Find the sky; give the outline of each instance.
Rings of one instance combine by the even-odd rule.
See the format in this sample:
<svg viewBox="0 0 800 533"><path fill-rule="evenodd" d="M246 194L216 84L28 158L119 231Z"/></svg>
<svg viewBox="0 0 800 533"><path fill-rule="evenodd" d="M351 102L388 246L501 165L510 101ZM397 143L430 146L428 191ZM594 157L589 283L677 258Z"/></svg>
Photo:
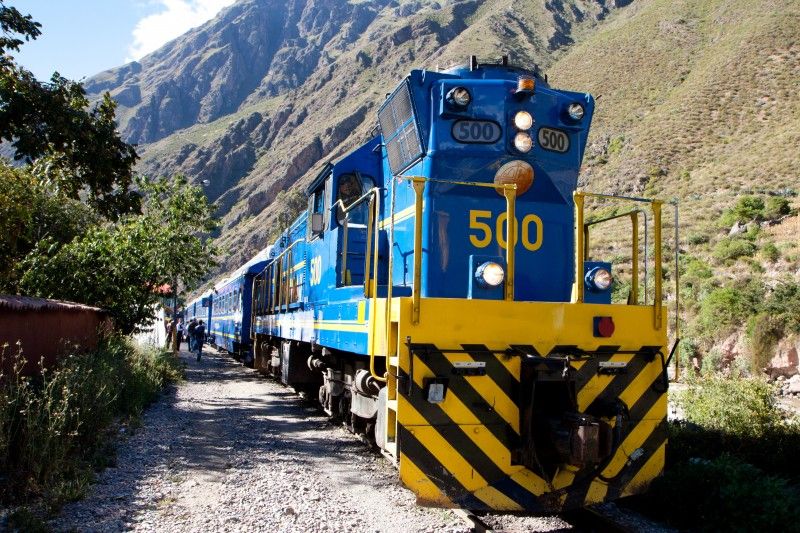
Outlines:
<svg viewBox="0 0 800 533"><path fill-rule="evenodd" d="M55 70L69 79L78 80L143 57L178 36L212 18L223 8L236 0L5 0L6 7L15 7L23 14L29 14L42 25L42 35L34 41L26 42L14 56L18 63L32 72L41 80L48 80Z"/></svg>

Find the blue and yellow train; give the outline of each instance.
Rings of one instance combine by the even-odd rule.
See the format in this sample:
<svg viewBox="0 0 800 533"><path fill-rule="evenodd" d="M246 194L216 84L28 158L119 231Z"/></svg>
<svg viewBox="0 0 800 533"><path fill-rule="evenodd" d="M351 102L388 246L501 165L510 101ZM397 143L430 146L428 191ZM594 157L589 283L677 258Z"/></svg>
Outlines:
<svg viewBox="0 0 800 533"><path fill-rule="evenodd" d="M650 199L605 219L585 216L586 197L599 196L577 191L577 182L595 105L592 95L553 89L537 70L479 62L473 56L467 65L443 72L412 70L378 109L379 135L337 161L326 164L308 188L308 207L272 245L270 256L253 280L251 296L245 283L232 294L241 307L241 332L249 319L255 367L278 377L284 383L316 394L325 411L374 441L397 464L402 482L426 505L531 512L552 512L642 492L663 469L666 440L666 320L661 283L660 202ZM632 220L632 274L626 302L612 304L613 277L610 263L590 260L590 227L621 216ZM639 250L638 235L642 213L648 213L656 237L652 256L655 287L639 291ZM214 295L214 308L226 298L228 283ZM253 300L249 317L245 311L244 297Z"/></svg>

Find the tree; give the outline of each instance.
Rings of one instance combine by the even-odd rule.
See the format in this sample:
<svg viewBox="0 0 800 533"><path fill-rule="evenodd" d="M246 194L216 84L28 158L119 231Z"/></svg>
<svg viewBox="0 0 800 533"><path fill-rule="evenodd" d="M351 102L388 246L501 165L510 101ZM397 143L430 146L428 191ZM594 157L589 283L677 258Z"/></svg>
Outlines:
<svg viewBox="0 0 800 533"><path fill-rule="evenodd" d="M20 272L18 268L23 260L36 246L37 242L46 238L58 243L65 243L82 234L91 226L98 223L99 217L92 209L79 201L63 197L43 184L26 168L13 168L0 161L0 292L12 293L17 292Z"/></svg>
<svg viewBox="0 0 800 533"><path fill-rule="evenodd" d="M116 327L124 333L134 332L153 319L153 307L158 301L156 289L166 284L180 283L193 288L214 264L215 251L207 234L218 225L213 215L215 207L209 204L200 187L189 185L181 176L171 180L164 178L154 181L140 179L138 185L143 195L143 213L123 216L118 221L95 226L85 234L62 246L53 239L44 239L24 261L21 287L28 294L77 301L106 308L115 320Z"/></svg>
<svg viewBox="0 0 800 533"><path fill-rule="evenodd" d="M133 182L133 168L138 158L134 146L124 143L116 129L115 116L116 104L107 92L92 108L81 84L66 79L55 72L48 83L39 82L32 73L16 64L8 51L18 51L23 42L40 36L40 25L14 8L8 7L0 0L0 124L0 140L12 144L15 159L29 163L37 162L34 169L38 177L67 197L77 199L85 190L88 203L105 216L113 218L139 210L139 195L130 189Z"/></svg>

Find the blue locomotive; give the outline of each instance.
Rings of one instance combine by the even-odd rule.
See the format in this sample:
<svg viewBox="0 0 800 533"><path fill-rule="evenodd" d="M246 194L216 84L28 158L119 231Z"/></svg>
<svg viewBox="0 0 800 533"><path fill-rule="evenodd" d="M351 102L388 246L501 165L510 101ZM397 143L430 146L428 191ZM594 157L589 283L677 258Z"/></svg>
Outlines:
<svg viewBox="0 0 800 533"><path fill-rule="evenodd" d="M660 201L631 199L648 205L655 236L653 259L656 286L642 294L638 288L640 206L603 218L585 218L585 197L598 196L577 191L577 181L596 102L589 94L552 89L537 69L482 63L471 57L468 65L442 72L414 69L387 98L378 111L379 135L335 162L327 162L308 188L308 207L273 244L272 257L252 282L252 338L256 367L290 385L317 395L325 412L373 440L397 464L401 480L426 505L534 512L548 512L612 499L644 490L663 468L666 437L666 323L661 284ZM627 302L611 304L611 264L589 258L590 227L620 217L630 217L633 270Z"/></svg>

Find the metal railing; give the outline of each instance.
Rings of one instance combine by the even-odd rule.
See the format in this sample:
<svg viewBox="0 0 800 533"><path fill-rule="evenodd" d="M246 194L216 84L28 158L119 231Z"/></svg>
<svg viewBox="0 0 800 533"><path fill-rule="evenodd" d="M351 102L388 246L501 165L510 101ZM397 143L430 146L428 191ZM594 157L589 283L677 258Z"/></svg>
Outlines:
<svg viewBox="0 0 800 533"><path fill-rule="evenodd" d="M280 311L285 304L287 310L290 303L289 287L292 274L292 262L294 247L300 243L305 242L305 239L299 239L288 246L265 267L265 271L271 267L272 286L270 292L270 300L267 308L271 314ZM264 278L266 284L266 274Z"/></svg>
<svg viewBox="0 0 800 533"><path fill-rule="evenodd" d="M516 234L517 227L515 216L516 190L516 184L503 184L468 182L438 179L418 176L403 177L411 181L415 192L415 209L414 258L414 273L412 289L412 324L419 324L420 314L421 282L422 241L422 223L423 197L425 184L429 182L498 189L502 189L506 202L506 276L504 290L504 299L511 302L514 298L514 277ZM389 246L393 247L394 243L390 241Z"/></svg>
<svg viewBox="0 0 800 533"><path fill-rule="evenodd" d="M369 272L371 263L373 232L374 230L375 250L376 257L374 262L375 278L377 280L378 242L378 231L379 221L375 213L379 212L376 208L379 202L380 188L374 187L346 207L340 198L332 205L331 210L339 209L337 213L343 213L344 218L341 224L343 228L342 245L342 270L340 276L341 285L348 285L347 275L348 241L349 237L348 232L350 213L357 207L369 200L365 257L364 280L364 291L365 297L370 297L372 291Z"/></svg>
<svg viewBox="0 0 800 533"><path fill-rule="evenodd" d="M576 191L573 194L576 212L576 256L575 271L576 301L580 303L584 302L584 292L583 273L584 265L589 249L589 228L594 225L625 217L630 217L632 224L632 270L631 293L628 304L638 305L638 265L639 261L638 228L638 215L643 214L645 218L645 232L647 228L647 220L646 213L640 209L634 209L630 211L596 220L585 222L585 201L586 197L593 198L620 200L649 204L653 222L654 241L653 246L654 278L653 311L653 323L655 329L660 329L662 325L662 300L663 296L662 279L663 266L662 261L662 224L661 220L662 202L659 200ZM676 310L678 297L677 274L676 276ZM647 290L645 285L644 305L647 305ZM647 261L647 251L645 247L645 265ZM645 269L645 280L648 273Z"/></svg>

